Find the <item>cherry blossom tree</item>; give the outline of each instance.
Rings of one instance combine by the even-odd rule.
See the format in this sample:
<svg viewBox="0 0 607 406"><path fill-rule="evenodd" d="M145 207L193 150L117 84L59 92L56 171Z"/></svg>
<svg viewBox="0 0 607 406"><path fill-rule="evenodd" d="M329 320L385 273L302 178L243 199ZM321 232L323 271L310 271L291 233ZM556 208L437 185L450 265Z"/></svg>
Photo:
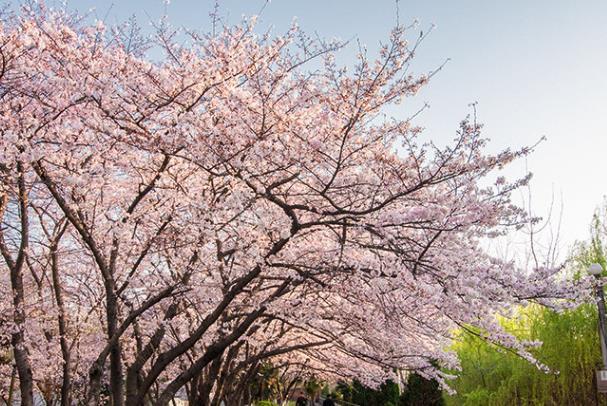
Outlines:
<svg viewBox="0 0 607 406"><path fill-rule="evenodd" d="M501 178L492 186L484 186L488 175L531 150L506 151L493 155L484 152L486 142L474 117L463 120L451 145L440 148L422 138L421 130L410 121L386 117L385 110L413 95L433 76L409 74L410 63L421 39L407 42L408 27L396 26L374 60L362 50L352 70L338 66L333 57L342 45L310 39L295 26L282 36L256 35L254 18L209 34L190 33L185 44L163 25L151 44L119 27L111 28L41 6L4 19L0 32L0 143L1 285L8 294L1 299L0 340L10 346L1 356L0 377L5 398L18 386L22 405L32 405L35 392L51 402L125 405L166 404L183 388L199 404L217 404L228 396L233 405L244 401L246 386L263 362L270 360L293 377L312 372L327 378L352 377L377 385L397 371L412 370L445 383L446 377L436 366L457 367L457 358L447 350L453 328L461 327L532 360L525 344L505 332L494 319L514 305L534 301L558 307L586 296L586 281L563 282L556 269L523 270L485 254L479 242L527 222L523 211L511 203L509 195L528 178L509 183ZM143 53L148 45L162 46L167 57L152 63Z"/></svg>

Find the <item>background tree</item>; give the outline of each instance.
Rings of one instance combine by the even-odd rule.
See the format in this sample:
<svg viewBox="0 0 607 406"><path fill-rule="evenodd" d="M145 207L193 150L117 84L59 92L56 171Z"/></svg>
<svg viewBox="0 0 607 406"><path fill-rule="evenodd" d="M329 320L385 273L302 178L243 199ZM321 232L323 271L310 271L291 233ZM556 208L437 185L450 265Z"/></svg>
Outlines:
<svg viewBox="0 0 607 406"><path fill-rule="evenodd" d="M595 372L602 364L598 334L597 308L593 302L574 309L560 312L534 306L519 309L512 320L503 321L507 328L518 336L526 339L539 341L543 344L533 351L535 357L551 369L545 373L532 367L515 355L505 350L491 345L473 336L462 333L456 347L463 368L454 383L457 395L446 398L448 404L467 405L485 404L490 405L523 404L607 404L607 399L596 392ZM589 265L596 262L605 264L604 246L605 224L605 204L594 213L590 229L591 237L588 242L579 243L572 252L569 264L569 278L578 278L585 273Z"/></svg>
<svg viewBox="0 0 607 406"><path fill-rule="evenodd" d="M521 310L520 318L509 324L509 328L521 337L542 341L543 345L534 351L534 355L551 369L547 371L540 371L515 355L481 341L473 336L463 335L462 340L456 347L462 363L462 369L452 386L458 393L452 397L446 397L447 404L460 405L486 404L491 405L522 404L595 404L599 399L594 381L594 373L601 359L600 350L598 343L596 309L591 305L585 305L577 309L558 313L546 309L536 308ZM601 404L607 403L604 398L600 397Z"/></svg>
<svg viewBox="0 0 607 406"><path fill-rule="evenodd" d="M408 406L422 405L435 406L441 406L445 404L443 397L444 396L443 392L436 381L426 379L418 374L414 373L408 376L406 387L404 389L402 394L399 399L399 405Z"/></svg>

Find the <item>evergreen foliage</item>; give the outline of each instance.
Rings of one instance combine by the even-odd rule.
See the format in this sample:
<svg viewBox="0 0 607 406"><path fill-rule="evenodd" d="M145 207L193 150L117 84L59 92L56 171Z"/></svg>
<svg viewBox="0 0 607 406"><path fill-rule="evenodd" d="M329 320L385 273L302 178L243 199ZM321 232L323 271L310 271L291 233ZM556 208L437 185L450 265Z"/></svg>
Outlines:
<svg viewBox="0 0 607 406"><path fill-rule="evenodd" d="M350 384L339 382L336 388L337 398L361 406L440 406L444 405L440 388L436 382L432 380L428 380L417 374L411 374L408 379L406 387L401 391L396 383L389 380L383 383L379 388L375 389L368 388L356 380Z"/></svg>

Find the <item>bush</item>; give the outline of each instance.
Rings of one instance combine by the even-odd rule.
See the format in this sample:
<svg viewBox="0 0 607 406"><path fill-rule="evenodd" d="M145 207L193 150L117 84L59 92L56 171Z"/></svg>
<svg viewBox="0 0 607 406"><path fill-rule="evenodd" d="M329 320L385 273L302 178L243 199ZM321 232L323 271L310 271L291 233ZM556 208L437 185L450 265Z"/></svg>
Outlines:
<svg viewBox="0 0 607 406"><path fill-rule="evenodd" d="M260 400L262 401L257 401L255 404L255 406L278 406L277 404L271 401L267 400Z"/></svg>

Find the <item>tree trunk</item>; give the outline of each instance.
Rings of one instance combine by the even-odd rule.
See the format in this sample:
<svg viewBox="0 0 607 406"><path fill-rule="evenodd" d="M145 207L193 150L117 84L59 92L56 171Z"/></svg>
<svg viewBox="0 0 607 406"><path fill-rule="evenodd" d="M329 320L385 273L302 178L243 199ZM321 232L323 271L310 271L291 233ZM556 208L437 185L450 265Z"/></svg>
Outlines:
<svg viewBox="0 0 607 406"><path fill-rule="evenodd" d="M110 351L110 385L112 401L112 406L123 406L124 402L123 377L120 342L118 339ZM111 339L117 331L118 317L118 309L117 298L113 288L113 284L109 284L112 286L108 289L106 287L107 297L107 309L106 309L108 329L108 339Z"/></svg>
<svg viewBox="0 0 607 406"><path fill-rule="evenodd" d="M25 181L22 164L18 163L17 168L19 175L18 183L19 195L19 205L21 232L21 239L17 259L13 261L12 257L5 244L3 237L0 242L2 253L10 270L10 275L14 309L14 321L16 326L16 330L11 336L11 341L13 349L15 362L19 376L19 380L22 406L33 406L33 376L25 342L24 335L25 312L23 276L23 268L29 243L28 197L25 185ZM4 195L1 209L3 212L7 202L7 197Z"/></svg>
<svg viewBox="0 0 607 406"><path fill-rule="evenodd" d="M60 338L60 344L63 360L63 372L61 390L61 406L71 406L71 401L70 397L71 387L70 360L70 350L66 335L67 331L65 313L65 308L63 300L63 295L59 273L59 267L57 255L58 242L65 229L65 227L55 238L50 248L51 252L51 266L53 287L58 310L58 323Z"/></svg>

